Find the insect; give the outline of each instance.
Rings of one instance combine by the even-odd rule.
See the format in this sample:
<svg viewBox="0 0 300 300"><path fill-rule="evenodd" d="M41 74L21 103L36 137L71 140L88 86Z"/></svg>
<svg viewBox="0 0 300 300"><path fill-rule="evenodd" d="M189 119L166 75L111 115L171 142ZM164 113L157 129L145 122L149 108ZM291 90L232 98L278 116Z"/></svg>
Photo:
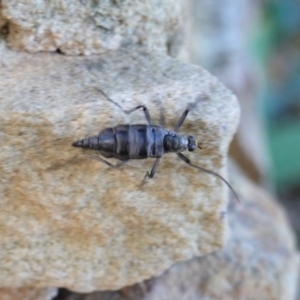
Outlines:
<svg viewBox="0 0 300 300"><path fill-rule="evenodd" d="M96 156L91 157L113 168L121 168L127 162L132 159L137 159L156 158L150 173L147 171L144 178L143 183L147 177L152 179L156 172L162 157L166 153L176 153L179 158L192 167L220 178L229 188L233 193L239 202L237 194L228 182L222 176L215 172L194 164L185 156L181 153L187 150L191 152L197 148L201 148L194 136L188 136L177 133L183 124L188 114L204 97L198 97L195 103L187 108L181 116L173 130L166 129L163 125L154 125L150 115L149 111L145 105L140 105L128 110L123 110L127 115L142 108L146 119L149 125L141 124L121 124L114 127L107 128L102 131L96 136L85 138L77 141L72 144L72 146L97 150L106 158L115 158L121 161L115 165L100 157Z"/></svg>

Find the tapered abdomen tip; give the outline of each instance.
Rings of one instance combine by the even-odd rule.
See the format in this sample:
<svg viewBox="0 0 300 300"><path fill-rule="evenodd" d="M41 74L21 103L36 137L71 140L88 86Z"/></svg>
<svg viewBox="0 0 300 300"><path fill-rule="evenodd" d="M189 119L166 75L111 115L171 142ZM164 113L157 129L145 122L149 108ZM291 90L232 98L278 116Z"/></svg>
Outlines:
<svg viewBox="0 0 300 300"><path fill-rule="evenodd" d="M78 141L76 141L72 143L72 146L77 147L82 147L83 145L82 140Z"/></svg>
<svg viewBox="0 0 300 300"><path fill-rule="evenodd" d="M75 147L87 148L90 149L99 150L100 145L99 144L98 138L97 136L95 137L91 137L82 139L77 141L72 144Z"/></svg>

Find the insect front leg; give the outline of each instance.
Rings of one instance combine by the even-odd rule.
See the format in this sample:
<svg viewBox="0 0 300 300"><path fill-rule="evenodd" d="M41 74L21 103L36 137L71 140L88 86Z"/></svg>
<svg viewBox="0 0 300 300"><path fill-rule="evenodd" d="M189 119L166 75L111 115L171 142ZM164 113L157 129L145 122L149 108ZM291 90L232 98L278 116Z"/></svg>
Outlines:
<svg viewBox="0 0 300 300"><path fill-rule="evenodd" d="M112 164L104 159L100 158L102 157L94 156L89 156L89 158L99 161L107 165L112 168L116 169L120 169L130 160L123 160L119 162L115 165Z"/></svg>
<svg viewBox="0 0 300 300"><path fill-rule="evenodd" d="M149 178L153 178L156 172L161 159L161 157L157 158L152 168L150 173L148 172L146 172L146 173L143 180L142 185L145 183L147 177Z"/></svg>
<svg viewBox="0 0 300 300"><path fill-rule="evenodd" d="M127 114L129 114L141 108L143 108L144 113L147 120L149 124L149 125L153 125L153 124L149 111L145 105L142 105L138 106L132 109L128 110L125 110L123 111Z"/></svg>
<svg viewBox="0 0 300 300"><path fill-rule="evenodd" d="M195 108L200 101L207 100L207 97L205 96L199 96L198 98L197 96L195 103L194 103L187 108L182 115L178 121L174 129L174 130L176 133L183 124L189 112L190 111Z"/></svg>
<svg viewBox="0 0 300 300"><path fill-rule="evenodd" d="M166 128L165 118L164 114L164 110L162 108L160 111L160 119L159 124L162 126L160 127Z"/></svg>

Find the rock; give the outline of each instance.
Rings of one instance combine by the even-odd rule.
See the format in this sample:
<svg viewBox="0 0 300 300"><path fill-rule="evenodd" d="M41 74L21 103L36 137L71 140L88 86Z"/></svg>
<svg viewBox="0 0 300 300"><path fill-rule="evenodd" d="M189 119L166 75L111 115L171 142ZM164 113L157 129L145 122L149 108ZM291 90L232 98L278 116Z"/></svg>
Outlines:
<svg viewBox="0 0 300 300"><path fill-rule="evenodd" d="M57 288L51 287L47 288L42 288L38 289L28 288L20 288L16 289L8 288L4 288L0 289L0 300L21 300L19 299L26 300L50 300L54 298L57 294Z"/></svg>
<svg viewBox="0 0 300 300"><path fill-rule="evenodd" d="M95 135L103 128L123 123L146 123L142 110L126 115L121 111L142 104L146 104L155 123L159 120L160 110L164 110L168 127L173 128L186 107L200 95L207 96L188 116L181 132L195 135L201 143L203 149L187 155L197 164L226 176L226 155L229 143L237 127L239 112L236 99L223 85L202 68L181 63L158 52L149 53L139 47L132 47L94 57L68 57L57 54L42 54L32 55L10 51L1 46L0 97L0 136L2 145L0 155L1 182L0 187L0 227L1 231L0 272L0 283L2 287L27 286L38 287L59 286L83 292L120 288L160 274L174 263L209 253L224 246L226 238L226 221L221 217L227 202L228 188L218 178L189 167L174 154L165 155L154 178L141 187L143 176L153 166L153 159L129 162L120 172L88 157L99 152L71 147L72 142L83 137Z"/></svg>
<svg viewBox="0 0 300 300"><path fill-rule="evenodd" d="M11 48L23 51L28 51L33 53L43 51L58 51L70 55L81 55L100 54L112 50L118 49L125 44L141 44L151 49L172 52L176 45L181 28L180 21L183 1L174 0L154 1L137 1L133 0L121 1L117 0L109 1L88 1L84 0L78 1L71 0L67 1L62 0L54 1L42 1L37 5L36 1L2 0L0 14L8 23L8 41Z"/></svg>
<svg viewBox="0 0 300 300"><path fill-rule="evenodd" d="M265 87L265 68L258 57L257 51L254 51L257 37L262 33L259 26L264 27L261 17L263 13L263 2L249 0L236 2L231 0L222 1L222 5L217 1L202 1L192 0L190 4L189 15L184 25L185 44L181 51L185 54L183 58L187 63L200 64L214 75L237 95L241 109L241 120L236 134L230 148L230 154L244 171L252 180L265 186L270 186L269 172L270 168L270 156L267 148L265 126L262 121L260 103ZM215 16L218 16L218 23Z"/></svg>
<svg viewBox="0 0 300 300"><path fill-rule="evenodd" d="M230 173L241 200L241 204L231 202L228 213L223 216L229 219L231 235L226 246L222 249L205 256L176 264L160 276L118 291L97 292L87 295L77 294L72 292L61 294L60 300L181 300L199 299L222 300L242 300L246 299L257 300L295 300L298 286L299 266L299 254L296 249L294 236L288 223L284 210L267 192L243 178L239 172L234 170Z"/></svg>

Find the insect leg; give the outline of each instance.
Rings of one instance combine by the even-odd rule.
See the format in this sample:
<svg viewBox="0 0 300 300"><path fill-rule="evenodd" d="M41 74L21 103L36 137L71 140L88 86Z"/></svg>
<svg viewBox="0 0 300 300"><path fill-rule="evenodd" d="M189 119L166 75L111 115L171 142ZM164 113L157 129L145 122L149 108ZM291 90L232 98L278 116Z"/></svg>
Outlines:
<svg viewBox="0 0 300 300"><path fill-rule="evenodd" d="M210 174L215 176L219 178L227 185L234 195L238 202L240 202L239 198L234 190L227 180L222 177L222 176L215 172L204 168L193 164L188 158L181 153L176 153L179 157L181 159L190 166L198 169L202 171Z"/></svg>
<svg viewBox="0 0 300 300"><path fill-rule="evenodd" d="M175 132L177 132L184 122L189 111L189 108L187 108L182 115L178 121L174 129Z"/></svg>
<svg viewBox="0 0 300 300"><path fill-rule="evenodd" d="M100 158L102 157L94 156L89 156L89 158L99 161L115 169L119 169L125 165L129 160L123 160L119 162L115 165L112 164L104 159Z"/></svg>
<svg viewBox="0 0 300 300"><path fill-rule="evenodd" d="M145 105L141 105L129 110L123 110L123 108L116 102L109 98L107 94L102 91L101 89L95 88L98 91L106 98L115 105L122 109L126 114L129 114L141 108L143 108L144 113L147 120L149 124L149 125L153 125L153 123L149 112L146 106Z"/></svg>
<svg viewBox="0 0 300 300"><path fill-rule="evenodd" d="M149 124L149 125L153 125L153 124L149 111L146 106L142 105L141 105L139 106L138 106L132 109L128 110L124 110L125 113L128 114L129 114L141 108L143 108L144 113L147 120Z"/></svg>
<svg viewBox="0 0 300 300"><path fill-rule="evenodd" d="M195 108L197 104L201 101L205 100L208 98L205 96L199 96L198 98L197 96L195 103L194 103L188 107L187 108L182 115L178 121L174 129L175 132L177 132L184 122L189 112L190 111Z"/></svg>
<svg viewBox="0 0 300 300"><path fill-rule="evenodd" d="M146 172L146 173L143 180L142 185L144 184L147 177L149 178L153 178L156 172L161 159L161 157L157 158L152 168L150 173L148 172Z"/></svg>
<svg viewBox="0 0 300 300"><path fill-rule="evenodd" d="M160 119L159 124L160 122L161 127L166 128L165 118L163 109L161 109L160 112Z"/></svg>

